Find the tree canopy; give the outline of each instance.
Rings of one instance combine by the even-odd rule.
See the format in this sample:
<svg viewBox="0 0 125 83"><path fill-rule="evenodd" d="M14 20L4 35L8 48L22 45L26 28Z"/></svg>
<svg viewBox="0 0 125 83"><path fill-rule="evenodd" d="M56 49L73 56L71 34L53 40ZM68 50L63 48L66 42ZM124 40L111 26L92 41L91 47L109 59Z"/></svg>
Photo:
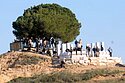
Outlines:
<svg viewBox="0 0 125 83"><path fill-rule="evenodd" d="M27 9L25 10L24 11L23 15L18 17L17 20L12 23L13 27L14 28L13 33L16 37L16 38L20 39L29 37L38 38L44 38L42 37L51 38L49 37L59 38L64 42L70 42L74 40L79 34L80 33L80 29L81 25L76 18L75 14L69 9L65 7L61 7L60 5L56 4L41 4Z"/></svg>

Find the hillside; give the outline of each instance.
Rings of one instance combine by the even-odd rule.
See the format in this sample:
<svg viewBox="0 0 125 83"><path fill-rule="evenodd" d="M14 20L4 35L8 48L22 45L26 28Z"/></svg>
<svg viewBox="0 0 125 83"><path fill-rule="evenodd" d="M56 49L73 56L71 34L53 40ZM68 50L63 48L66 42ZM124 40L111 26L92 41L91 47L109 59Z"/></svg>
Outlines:
<svg viewBox="0 0 125 83"><path fill-rule="evenodd" d="M47 67L52 65L50 65L51 63L51 58L46 56L42 56L39 54L30 53L26 52L27 53L23 52L25 53L21 52L9 52L11 53L6 53L2 55L1 54L0 63L0 81L1 81L0 83L2 82L6 82L14 78L21 77L29 77L35 75L33 74L38 74L42 72L46 72L45 73L49 72L48 68Z"/></svg>
<svg viewBox="0 0 125 83"><path fill-rule="evenodd" d="M24 80L26 80L22 78L28 78L30 77L31 79L34 78L34 80L38 78L39 77L45 77L45 75L49 77L51 75L52 77L54 72L57 77L59 75L59 77L63 75L62 74L58 74L60 72L69 72L70 74L74 75L74 74L77 75L77 73L79 78L80 77L79 74L82 73L82 74L86 73L88 76L91 76L93 74L89 75L89 74L93 72L89 72L88 75L86 72L89 70L91 71L96 70L103 71L101 70L106 70L117 71L121 71L117 73L120 75L113 74L109 75L109 72L106 71L106 75L95 73L99 75L96 75L92 76L92 80L88 79L90 81L88 82L93 82L93 80L102 80L109 79L109 76L111 79L120 78L124 78L124 73L125 75L124 69L125 67L108 66L95 66L89 65L87 66L78 64L70 65L65 65L65 68L61 68L57 66L53 65L52 66L52 62L51 57L44 55L34 53L26 52L7 52L9 53L2 54L0 57L0 83L3 83L8 82L14 79L18 79L19 77ZM19 83L18 81L14 83ZM72 79L74 78L69 78ZM58 75L56 75L57 73Z"/></svg>

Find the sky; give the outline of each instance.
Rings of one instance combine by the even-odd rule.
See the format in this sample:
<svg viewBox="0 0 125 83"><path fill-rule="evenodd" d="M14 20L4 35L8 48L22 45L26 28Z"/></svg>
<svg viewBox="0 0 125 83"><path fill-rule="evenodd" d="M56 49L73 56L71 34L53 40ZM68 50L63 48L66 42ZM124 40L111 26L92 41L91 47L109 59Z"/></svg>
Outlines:
<svg viewBox="0 0 125 83"><path fill-rule="evenodd" d="M125 52L125 29L125 0L1 0L0 3L0 11L1 9L0 16L0 29L1 27L0 34L0 54L4 53L10 50L10 44L15 38L15 37L12 32L13 30L12 26L12 22L16 21L16 20L18 17L23 15L24 10L31 7L31 6L38 5L42 3L44 4L47 3L56 3L64 7L66 7L70 9L76 16L76 17L81 24L82 26L80 30L80 35L76 38L79 39L81 38L83 42L83 46L84 48L87 43L104 42L106 47L106 48L111 47L113 50L113 56L116 57L121 57L123 62L125 62L125 56L124 58Z"/></svg>

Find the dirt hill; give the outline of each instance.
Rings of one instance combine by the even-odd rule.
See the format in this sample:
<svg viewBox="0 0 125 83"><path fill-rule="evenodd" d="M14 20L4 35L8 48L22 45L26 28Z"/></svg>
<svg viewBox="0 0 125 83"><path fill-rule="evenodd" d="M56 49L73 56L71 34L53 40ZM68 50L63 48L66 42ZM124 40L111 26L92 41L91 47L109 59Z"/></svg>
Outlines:
<svg viewBox="0 0 125 83"><path fill-rule="evenodd" d="M73 73L78 73L85 72L87 70L100 69L104 68L109 69L115 69L124 70L125 67L116 67L112 66L114 67L106 66L95 66L89 65L87 66L78 64L70 65L65 65L65 68L59 68L58 66L52 65L52 62L51 57L44 55L34 53L26 52L7 52L9 53L2 54L0 57L0 83L4 83L16 78L21 77L31 77L35 75L40 75L42 73L48 74L53 72L68 71L72 72ZM95 80L96 80L96 78L92 78ZM102 78L98 77L97 79ZM109 77L104 77L107 78Z"/></svg>
<svg viewBox="0 0 125 83"><path fill-rule="evenodd" d="M51 66L51 58L47 56L45 56L38 54L27 52L8 52L10 53L6 53L2 55L1 54L0 63L0 83L2 82L6 82L14 78L21 77L29 77L35 75L33 74L38 74L42 72L49 73L49 68L47 67Z"/></svg>

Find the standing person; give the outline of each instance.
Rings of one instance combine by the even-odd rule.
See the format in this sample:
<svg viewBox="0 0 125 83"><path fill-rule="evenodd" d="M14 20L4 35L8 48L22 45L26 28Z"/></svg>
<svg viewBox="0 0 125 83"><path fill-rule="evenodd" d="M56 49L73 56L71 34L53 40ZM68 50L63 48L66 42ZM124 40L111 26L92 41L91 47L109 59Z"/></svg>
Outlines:
<svg viewBox="0 0 125 83"><path fill-rule="evenodd" d="M33 46L32 36L28 41L28 50L31 50L31 46L32 48Z"/></svg>
<svg viewBox="0 0 125 83"><path fill-rule="evenodd" d="M70 47L70 51L72 57L72 52L73 50L71 46Z"/></svg>
<svg viewBox="0 0 125 83"><path fill-rule="evenodd" d="M90 56L90 46L88 45L86 46L87 56Z"/></svg>
<svg viewBox="0 0 125 83"><path fill-rule="evenodd" d="M24 43L23 41L24 47L28 47L29 42L28 44L28 38L24 38Z"/></svg>
<svg viewBox="0 0 125 83"><path fill-rule="evenodd" d="M105 50L104 49L101 43L101 51Z"/></svg>
<svg viewBox="0 0 125 83"><path fill-rule="evenodd" d="M94 57L96 57L96 48L95 45L93 49L92 49L94 53Z"/></svg>
<svg viewBox="0 0 125 83"><path fill-rule="evenodd" d="M48 47L47 46L47 42L46 38L43 42L44 48Z"/></svg>
<svg viewBox="0 0 125 83"><path fill-rule="evenodd" d="M37 38L35 39L36 43L36 47L35 45L36 49L36 52L40 51L39 50L39 39Z"/></svg>
<svg viewBox="0 0 125 83"><path fill-rule="evenodd" d="M108 49L110 56L111 58L112 56L112 48L110 46Z"/></svg>
<svg viewBox="0 0 125 83"><path fill-rule="evenodd" d="M97 45L96 48L96 57L99 57L99 49Z"/></svg>
<svg viewBox="0 0 125 83"><path fill-rule="evenodd" d="M82 46L82 38L81 40L80 38L79 43L80 49Z"/></svg>
<svg viewBox="0 0 125 83"><path fill-rule="evenodd" d="M40 38L40 48L42 48L43 44L42 38Z"/></svg>
<svg viewBox="0 0 125 83"><path fill-rule="evenodd" d="M78 42L79 41L75 40L75 47L78 47Z"/></svg>
<svg viewBox="0 0 125 83"><path fill-rule="evenodd" d="M76 56L77 54L78 46L78 42L79 41L75 40L75 44Z"/></svg>
<svg viewBox="0 0 125 83"><path fill-rule="evenodd" d="M50 42L53 49L54 46L54 39L55 38L51 37Z"/></svg>
<svg viewBox="0 0 125 83"><path fill-rule="evenodd" d="M81 52L81 56L82 54L82 46L83 48L82 43L82 39L80 39L79 41L79 45Z"/></svg>

